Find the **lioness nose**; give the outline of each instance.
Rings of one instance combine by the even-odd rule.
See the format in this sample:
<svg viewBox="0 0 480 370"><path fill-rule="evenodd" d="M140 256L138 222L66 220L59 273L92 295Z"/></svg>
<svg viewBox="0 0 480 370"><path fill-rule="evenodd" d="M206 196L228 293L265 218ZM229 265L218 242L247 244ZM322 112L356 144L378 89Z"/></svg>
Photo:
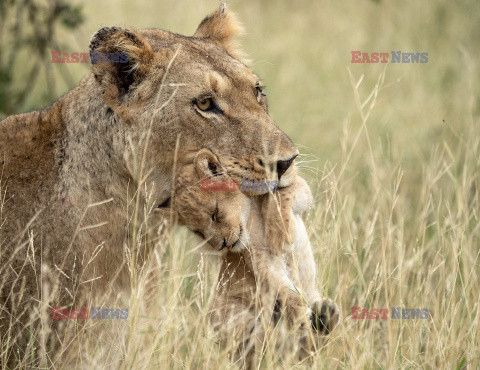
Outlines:
<svg viewBox="0 0 480 370"><path fill-rule="evenodd" d="M277 162L277 168L278 178L280 181L281 176L285 173L293 162L296 157L296 155L290 159Z"/></svg>

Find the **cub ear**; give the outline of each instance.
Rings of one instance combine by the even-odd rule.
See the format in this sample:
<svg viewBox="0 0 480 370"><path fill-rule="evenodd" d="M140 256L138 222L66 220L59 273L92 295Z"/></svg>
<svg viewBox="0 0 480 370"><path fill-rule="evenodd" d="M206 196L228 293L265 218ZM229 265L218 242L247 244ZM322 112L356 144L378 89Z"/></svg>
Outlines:
<svg viewBox="0 0 480 370"><path fill-rule="evenodd" d="M222 175L222 169L220 164L217 158L209 149L203 149L197 153L194 159L194 166L196 171L199 178L209 178L218 176Z"/></svg>
<svg viewBox="0 0 480 370"><path fill-rule="evenodd" d="M202 38L210 40L216 43L226 49L228 53L234 57L239 59L243 57L243 52L239 50L234 38L243 33L243 27L234 14L228 10L226 4L221 4L219 9L204 18L194 34L194 37Z"/></svg>
<svg viewBox="0 0 480 370"><path fill-rule="evenodd" d="M131 30L114 27L105 27L96 32L93 36L90 43L90 52L92 63L92 70L96 79L104 89L103 95L108 105L118 105L121 97L128 92L130 87L135 83L141 80L149 71L152 68L154 60L154 54L150 45L138 32Z"/></svg>

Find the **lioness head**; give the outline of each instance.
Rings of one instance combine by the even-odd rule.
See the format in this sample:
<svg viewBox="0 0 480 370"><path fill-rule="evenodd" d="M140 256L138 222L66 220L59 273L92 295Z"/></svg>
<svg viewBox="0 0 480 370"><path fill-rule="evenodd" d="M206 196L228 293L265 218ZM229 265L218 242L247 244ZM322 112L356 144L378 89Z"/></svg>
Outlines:
<svg viewBox="0 0 480 370"><path fill-rule="evenodd" d="M244 194L237 188L221 191L209 191L205 189L203 181L207 179L218 183L233 182L230 176L223 171L219 161L211 151L204 149L197 153L192 164L187 164L180 169L176 178L174 190L174 195L169 208L159 209L158 212L174 212L180 225L184 225L208 243L214 250L224 252L228 251L239 252L248 245L248 239L247 221L250 211L250 198Z"/></svg>
<svg viewBox="0 0 480 370"><path fill-rule="evenodd" d="M112 27L100 29L92 38L90 48L91 54L106 53L116 53L124 63L96 63L92 65L93 73L98 85L98 92L111 110L116 122L126 133L126 142L138 144L136 158L143 158L145 170L155 182L164 182L165 174L173 169L175 158L178 163L189 163L201 148L209 148L228 162L228 173L233 179L274 180L279 179L279 187L288 186L291 181L289 174L298 151L286 134L282 132L268 114L266 98L261 80L243 63L237 58L238 52L232 41L239 29L238 21L222 4L219 9L207 17L201 22L193 36L188 37L157 29L135 30Z"/></svg>

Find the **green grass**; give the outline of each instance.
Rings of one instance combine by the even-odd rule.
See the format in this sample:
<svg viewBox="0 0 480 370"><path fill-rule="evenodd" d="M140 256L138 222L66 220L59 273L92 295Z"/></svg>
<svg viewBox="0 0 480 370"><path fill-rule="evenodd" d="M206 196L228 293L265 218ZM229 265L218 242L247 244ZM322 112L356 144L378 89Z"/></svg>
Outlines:
<svg viewBox="0 0 480 370"><path fill-rule="evenodd" d="M322 368L460 368L480 366L480 239L479 235L480 113L479 69L480 51L480 12L475 1L454 2L432 1L375 2L364 0L349 4L335 1L241 1L231 1L230 6L244 22L247 34L243 41L244 48L253 60L252 67L267 83L270 114L303 152L300 166L315 195L316 206L306 219L318 268L318 288L341 307L343 318L325 349L316 357L314 366ZM140 304L145 287L139 282L130 301L131 310L138 306L138 314L129 314L128 328L107 328L95 336L85 333L74 352L82 359L71 359L78 366L141 368L145 367L208 368L231 366L217 343L206 318L209 301L214 293L217 267L215 262L196 256L185 232L180 232L156 254L162 283L155 296L158 304L148 310ZM85 3L86 21L76 35L66 35L73 51L87 51L90 34L105 25L165 28L179 33L192 34L204 15L217 7L217 1L116 2L108 0ZM350 64L352 50L387 52L394 50L429 53L429 62L422 64ZM352 306L371 308L429 308L428 320L351 320ZM24 107L24 111L44 105L44 93L41 85ZM85 65L57 65L68 70L76 82L89 71ZM374 90L378 93L363 108L359 107ZM268 352L266 365L273 365L274 354ZM60 84L59 90L66 91L71 87Z"/></svg>

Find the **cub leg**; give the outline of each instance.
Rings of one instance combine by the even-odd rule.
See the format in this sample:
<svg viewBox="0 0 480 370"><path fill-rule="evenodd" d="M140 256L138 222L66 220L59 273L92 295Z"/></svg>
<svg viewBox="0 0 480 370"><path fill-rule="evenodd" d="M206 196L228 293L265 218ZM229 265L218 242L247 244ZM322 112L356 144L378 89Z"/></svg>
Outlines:
<svg viewBox="0 0 480 370"><path fill-rule="evenodd" d="M261 210L264 221L265 229L265 237L270 245L270 253L274 256L282 255L283 251L292 243L295 235L295 228L294 221L292 218L292 211L293 196L291 187L283 188L273 193L270 193L263 196L261 202Z"/></svg>

